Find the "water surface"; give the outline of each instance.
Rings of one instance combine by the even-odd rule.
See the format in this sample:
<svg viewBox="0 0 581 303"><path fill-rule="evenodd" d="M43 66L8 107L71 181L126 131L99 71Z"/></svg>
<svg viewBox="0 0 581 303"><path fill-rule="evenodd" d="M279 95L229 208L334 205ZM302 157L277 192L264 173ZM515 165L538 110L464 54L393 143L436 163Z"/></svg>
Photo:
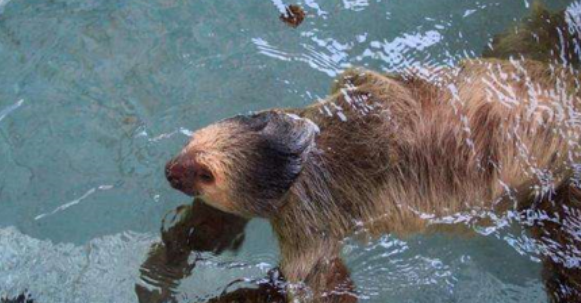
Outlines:
<svg viewBox="0 0 581 303"><path fill-rule="evenodd" d="M139 268L152 244L158 240L163 215L190 200L168 186L162 173L165 162L184 144L192 131L217 120L239 113L274 107L302 107L328 95L333 78L348 66L364 66L385 72L397 72L411 66L452 65L464 59L479 57L494 35L508 29L530 13L531 1L468 0L305 0L298 3L309 13L304 23L294 30L279 21L279 2L227 0L222 1L140 0L121 1L73 0L0 0L0 294L16 295L27 288L39 302L138 302L133 285L140 283ZM440 235L425 235L403 239L387 236L369 245L349 244L343 252L364 302L546 302L537 258L527 249L526 234L507 228L490 234L463 238ZM277 264L278 250L268 223L256 219L247 228L247 239L238 254L210 257L176 287L180 303L219 293L233 279L260 277ZM555 0L546 5L553 10L580 8L580 2Z"/></svg>

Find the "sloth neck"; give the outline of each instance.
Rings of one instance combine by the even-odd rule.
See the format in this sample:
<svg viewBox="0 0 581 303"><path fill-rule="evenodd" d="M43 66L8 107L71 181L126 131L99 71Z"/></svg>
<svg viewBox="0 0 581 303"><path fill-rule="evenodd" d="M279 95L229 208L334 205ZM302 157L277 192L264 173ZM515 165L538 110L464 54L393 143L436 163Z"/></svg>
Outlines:
<svg viewBox="0 0 581 303"><path fill-rule="evenodd" d="M291 245L303 245L307 242L317 243L323 238L341 239L353 233L359 222L366 220L376 207L376 204L383 204L380 190L389 170L390 152L381 153L359 144L352 146L348 144L340 144L340 139L336 137L326 137L324 130L317 142L317 146L310 154L299 177L291 189L283 208L270 220L281 242ZM385 142L381 142L382 147L378 146L379 150L388 150Z"/></svg>

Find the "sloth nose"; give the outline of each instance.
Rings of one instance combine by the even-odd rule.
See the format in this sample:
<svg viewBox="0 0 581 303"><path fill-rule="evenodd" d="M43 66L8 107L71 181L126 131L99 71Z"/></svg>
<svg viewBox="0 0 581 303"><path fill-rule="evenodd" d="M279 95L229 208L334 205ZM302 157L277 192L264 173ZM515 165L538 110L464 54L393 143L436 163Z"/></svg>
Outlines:
<svg viewBox="0 0 581 303"><path fill-rule="evenodd" d="M186 170L184 166L178 163L173 159L166 164L165 171L166 178L172 187L178 190L183 190L184 186L183 178L184 178Z"/></svg>
<svg viewBox="0 0 581 303"><path fill-rule="evenodd" d="M195 175L193 166L185 164L178 159L173 159L166 164L165 171L166 178L172 187L188 195L192 196L196 196L200 194L197 190L194 189L195 185L194 177Z"/></svg>

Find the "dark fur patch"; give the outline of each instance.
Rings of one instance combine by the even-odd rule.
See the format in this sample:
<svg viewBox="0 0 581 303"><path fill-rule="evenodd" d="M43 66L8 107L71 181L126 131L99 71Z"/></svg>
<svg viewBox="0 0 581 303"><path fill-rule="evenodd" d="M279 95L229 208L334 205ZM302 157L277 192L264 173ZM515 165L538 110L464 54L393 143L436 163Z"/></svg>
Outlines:
<svg viewBox="0 0 581 303"><path fill-rule="evenodd" d="M262 113L259 113L247 115L238 115L229 119L230 121L238 123L242 125L249 130L258 132L264 129L268 123L272 116L271 112L266 112Z"/></svg>
<svg viewBox="0 0 581 303"><path fill-rule="evenodd" d="M277 210L278 202L288 191L302 171L303 164L307 157L307 152L311 147L314 141L315 130L306 121L280 113L271 111L247 116L238 116L233 119L249 130L257 132L256 140L252 145L252 150L248 154L241 180L234 182L239 187L236 192L246 193L249 206L255 213L266 215Z"/></svg>

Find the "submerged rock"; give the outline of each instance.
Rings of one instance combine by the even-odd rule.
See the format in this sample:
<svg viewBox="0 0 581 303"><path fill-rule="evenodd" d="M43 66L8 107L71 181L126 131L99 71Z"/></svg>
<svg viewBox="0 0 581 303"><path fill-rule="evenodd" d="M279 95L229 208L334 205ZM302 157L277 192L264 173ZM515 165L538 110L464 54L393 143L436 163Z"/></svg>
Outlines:
<svg viewBox="0 0 581 303"><path fill-rule="evenodd" d="M31 296L30 294L25 291L26 292L22 293L16 297L12 298L4 297L4 296L0 298L0 303L34 303L34 301Z"/></svg>

